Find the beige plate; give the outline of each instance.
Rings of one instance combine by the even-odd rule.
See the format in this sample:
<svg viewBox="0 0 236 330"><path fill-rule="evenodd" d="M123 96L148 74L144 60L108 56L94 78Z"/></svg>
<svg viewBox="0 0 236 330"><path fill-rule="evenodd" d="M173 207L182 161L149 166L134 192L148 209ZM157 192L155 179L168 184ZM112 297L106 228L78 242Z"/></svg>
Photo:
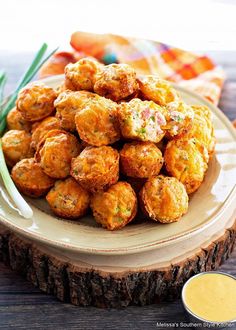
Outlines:
<svg viewBox="0 0 236 330"><path fill-rule="evenodd" d="M231 124L221 111L211 104L197 95L182 88L175 86L185 101L190 104L203 104L209 106L213 113L215 130L217 141L216 150L216 154L211 161L204 182L198 191L191 198L188 213L177 223L163 225L151 221L140 223L133 223L120 230L112 232L106 230L99 227L91 217L86 217L80 220L73 222L62 220L57 218L51 214L44 200L28 200L33 207L34 215L32 219L28 220L21 218L15 211L10 208L4 200L0 197L0 221L14 231L22 234L33 240L65 250L81 252L92 254L120 255L125 254L138 253L172 244L180 240L188 239L216 222L221 220L228 208L232 207L236 202L236 132ZM62 76L44 79L46 83L54 87L58 86L62 80Z"/></svg>

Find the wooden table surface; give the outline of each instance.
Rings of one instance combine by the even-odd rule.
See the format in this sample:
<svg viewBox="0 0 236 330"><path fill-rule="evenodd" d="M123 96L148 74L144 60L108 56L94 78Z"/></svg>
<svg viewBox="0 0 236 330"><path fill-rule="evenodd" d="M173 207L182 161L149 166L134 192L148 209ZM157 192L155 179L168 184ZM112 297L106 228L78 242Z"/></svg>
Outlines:
<svg viewBox="0 0 236 330"><path fill-rule="evenodd" d="M116 310L114 309L104 310L92 307L77 307L67 304L60 303L53 297L42 293L25 280L0 262L0 329L52 329L56 330L65 329L130 329L134 330L139 329L161 329L157 322L168 323L179 322L187 322L184 315L181 301L141 307L132 306L125 309ZM227 80L225 84L220 103L220 107L227 115L231 120L236 118L236 53L232 52L213 52L210 54L215 60L215 61L223 66L227 75ZM14 87L16 82L32 58L32 54L24 54L0 53L0 68L4 68L7 72L9 77L7 92L10 92ZM226 261L221 270L236 276L236 249L230 259ZM184 329L190 329L185 323ZM167 329L174 329L172 326Z"/></svg>

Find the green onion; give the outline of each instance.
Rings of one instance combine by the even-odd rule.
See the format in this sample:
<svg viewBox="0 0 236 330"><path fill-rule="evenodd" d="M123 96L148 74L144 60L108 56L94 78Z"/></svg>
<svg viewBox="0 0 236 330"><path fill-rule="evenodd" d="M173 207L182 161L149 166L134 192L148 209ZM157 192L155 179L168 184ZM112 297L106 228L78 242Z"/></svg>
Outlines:
<svg viewBox="0 0 236 330"><path fill-rule="evenodd" d="M15 104L15 103L19 90L27 84L29 75L32 73L40 62L45 53L47 49L47 45L45 44L43 44L33 60L32 63L19 82L16 88L16 89L11 96L2 110L0 114L0 121L2 121L2 119L6 117L7 113L12 109Z"/></svg>
<svg viewBox="0 0 236 330"><path fill-rule="evenodd" d="M23 198L16 188L14 184L8 171L8 169L6 165L2 149L2 143L0 139L0 169L2 178L5 186L11 198L14 202L21 215L25 218L30 218L33 216L33 212L31 208Z"/></svg>
<svg viewBox="0 0 236 330"><path fill-rule="evenodd" d="M5 130L6 126L6 119L5 118L1 121L0 126L0 137Z"/></svg>
<svg viewBox="0 0 236 330"><path fill-rule="evenodd" d="M1 71L0 74L0 105L2 104L3 98L3 94L5 85L7 80L6 75L4 71Z"/></svg>
<svg viewBox="0 0 236 330"><path fill-rule="evenodd" d="M3 98L4 88L7 80L6 75L4 71L1 71L0 74L0 107L3 101ZM5 123L5 122L1 122L0 125L0 135L2 131L3 133L2 128L4 131Z"/></svg>
<svg viewBox="0 0 236 330"><path fill-rule="evenodd" d="M44 44L42 46L36 55L32 63L28 69L25 73L23 77L18 84L16 89L11 96L6 104L2 110L0 114L0 123L5 118L10 110L14 107L17 97L18 93L23 87L29 83L39 70L42 66L55 52L58 48L54 49L43 61L42 58L46 52L47 46L48 45ZM0 129L0 134L2 134L2 132ZM1 130L3 126L4 125L2 125Z"/></svg>
<svg viewBox="0 0 236 330"><path fill-rule="evenodd" d="M25 73L22 78L19 82L16 89L12 94L6 104L2 107L3 95L4 88L6 81L6 76L4 72L0 72L0 105L1 109L0 114L0 136L2 136L6 126L6 117L10 110L14 107L17 97L19 90L29 83L36 74L41 67L55 52L58 48L54 49L44 60L43 57L47 49L47 44L44 43L39 50L36 55L28 69ZM22 216L26 218L30 218L33 216L33 212L31 208L19 193L14 184L9 173L5 160L2 148L2 143L0 138L0 173L7 191L9 195L14 202L19 212Z"/></svg>

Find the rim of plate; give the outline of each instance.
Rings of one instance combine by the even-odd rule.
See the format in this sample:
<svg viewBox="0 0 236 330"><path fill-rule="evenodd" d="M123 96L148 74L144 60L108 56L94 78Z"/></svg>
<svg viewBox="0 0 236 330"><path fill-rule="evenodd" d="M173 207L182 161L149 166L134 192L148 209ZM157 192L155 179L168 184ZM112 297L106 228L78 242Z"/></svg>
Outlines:
<svg viewBox="0 0 236 330"><path fill-rule="evenodd" d="M232 202L235 197L236 200L236 184L230 192L222 206L212 215L208 218L206 222L196 226L190 230L187 230L179 234L173 235L171 237L157 241L154 241L146 243L137 244L127 248L122 247L120 248L109 248L105 249L99 248L93 248L84 246L79 247L73 244L63 242L55 240L51 240L41 235L19 227L0 214L0 221L9 228L29 239L37 241L55 248L65 249L70 251L88 254L107 255L120 255L140 253L148 251L171 244L171 242L178 242L195 234L197 234L216 222L225 210ZM203 104L209 107L220 120L222 121L234 138L236 143L236 130L230 121L218 107L194 92L187 89L172 82L174 88L199 100ZM60 82L65 75L58 75L39 80L48 83L53 83Z"/></svg>

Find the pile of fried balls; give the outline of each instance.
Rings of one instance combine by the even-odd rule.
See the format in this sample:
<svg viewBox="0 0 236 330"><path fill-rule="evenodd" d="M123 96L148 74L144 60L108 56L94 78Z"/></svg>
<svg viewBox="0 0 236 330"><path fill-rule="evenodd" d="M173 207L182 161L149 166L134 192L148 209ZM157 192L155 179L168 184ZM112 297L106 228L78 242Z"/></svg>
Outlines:
<svg viewBox="0 0 236 330"><path fill-rule="evenodd" d="M205 106L185 104L170 83L156 76L138 76L133 68L125 64L116 64L104 65L89 57L67 65L65 69L65 80L56 90L40 82L30 83L19 92L15 108L10 111L7 118L8 129L2 138L3 152L13 180L19 191L28 196L37 198L45 196L52 211L59 217L69 219L77 219L85 215L91 208L95 221L108 230L120 229L137 217L137 210L146 219L151 219L160 223L169 223L178 221L188 210L189 196L199 188L204 179L209 160L214 153L215 139L210 110Z"/></svg>

